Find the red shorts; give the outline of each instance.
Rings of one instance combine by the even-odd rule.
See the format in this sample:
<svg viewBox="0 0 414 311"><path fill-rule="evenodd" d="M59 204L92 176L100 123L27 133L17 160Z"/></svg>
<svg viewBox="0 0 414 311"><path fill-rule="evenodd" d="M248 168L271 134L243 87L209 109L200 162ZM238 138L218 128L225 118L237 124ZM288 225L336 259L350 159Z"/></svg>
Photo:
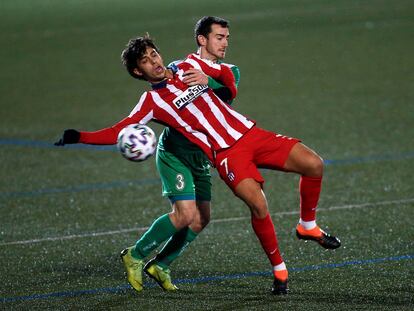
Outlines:
<svg viewBox="0 0 414 311"><path fill-rule="evenodd" d="M296 143L300 142L300 140L271 132L257 127L254 127L231 147L217 152L214 164L218 171L220 176L233 191L239 182L247 178L253 178L258 182L263 184L264 180L258 168L265 168L277 170L284 170L284 166L291 150Z"/></svg>

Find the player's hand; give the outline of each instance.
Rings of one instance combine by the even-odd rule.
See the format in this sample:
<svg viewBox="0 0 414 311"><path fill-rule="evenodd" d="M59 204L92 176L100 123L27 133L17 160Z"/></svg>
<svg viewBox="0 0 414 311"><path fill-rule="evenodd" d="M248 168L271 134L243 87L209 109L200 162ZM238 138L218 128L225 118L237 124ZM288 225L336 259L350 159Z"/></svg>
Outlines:
<svg viewBox="0 0 414 311"><path fill-rule="evenodd" d="M208 76L202 72L203 71L193 68L191 68L184 73L183 76L184 77L182 81L190 86L202 84L200 85L207 85L208 83Z"/></svg>
<svg viewBox="0 0 414 311"><path fill-rule="evenodd" d="M54 143L55 146L63 146L66 144L74 144L79 142L80 136L80 132L74 129L66 129L63 134L61 139Z"/></svg>

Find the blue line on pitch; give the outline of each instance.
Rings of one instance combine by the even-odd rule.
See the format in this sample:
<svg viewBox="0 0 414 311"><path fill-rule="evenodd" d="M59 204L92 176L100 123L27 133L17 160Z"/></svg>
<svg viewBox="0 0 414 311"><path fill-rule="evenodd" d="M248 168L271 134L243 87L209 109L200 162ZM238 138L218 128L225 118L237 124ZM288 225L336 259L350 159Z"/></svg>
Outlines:
<svg viewBox="0 0 414 311"><path fill-rule="evenodd" d="M113 145L106 146L104 145L95 145L75 144L71 144L63 146L56 147L52 142L36 141L16 139L6 139L2 138L4 139L0 139L0 145L14 146L37 147L45 148L66 149L80 149L96 151L96 150L107 151L116 151L116 147ZM360 163L382 161L397 160L414 158L414 152L409 152L401 154L377 155L362 157L355 157L347 159L331 160L325 160L325 165L353 164Z"/></svg>
<svg viewBox="0 0 414 311"><path fill-rule="evenodd" d="M347 159L331 160L324 160L324 164L327 165L335 165L354 164L372 162L386 161L395 160L401 160L414 158L414 152L409 152L407 153L400 154L380 155L376 155L365 157L356 157Z"/></svg>
<svg viewBox="0 0 414 311"><path fill-rule="evenodd" d="M36 147L44 148L67 149L82 149L89 150L112 151L116 151L116 147L113 145L92 145L78 144L74 144L62 146L55 146L53 142L35 141L28 140L10 139L0 139L0 145L13 146Z"/></svg>
<svg viewBox="0 0 414 311"><path fill-rule="evenodd" d="M124 181L117 181L106 183L83 184L74 186L59 188L49 188L30 191L22 191L0 192L0 198L33 197L42 195L66 193L73 193L85 191L103 190L138 185L153 185L160 184L159 178L147 178L147 179ZM63 147L55 147L52 143L48 142L21 140L7 139L0 139L0 145L29 146L33 147L54 148L58 150L71 149L80 149L97 151L116 151L115 146L101 146L77 144L71 145L66 145ZM408 153L389 155L382 155L363 157L356 157L347 159L329 160L325 160L325 165L340 165L364 163L371 162L397 160L409 159L414 158L414 152L408 152ZM217 176L217 172L213 172L212 175Z"/></svg>
<svg viewBox="0 0 414 311"><path fill-rule="evenodd" d="M103 190L138 185L155 185L161 183L159 178L146 178L146 179L123 181L117 181L106 183L80 184L81 185L59 188L49 188L30 191L22 191L0 192L0 198L32 197L51 194L69 193L73 193L85 191ZM397 160L414 158L414 153L403 154L391 156L381 156L362 158L354 158L339 160L325 160L325 165L342 165L384 160ZM213 171L211 176L218 176L217 171ZM98 146L84 146L87 147L100 147ZM264 169L263 171L269 171Z"/></svg>
<svg viewBox="0 0 414 311"><path fill-rule="evenodd" d="M130 285L121 285L116 287L104 288L100 288L84 290L57 292L45 294L38 294L23 296L8 297L0 298L0 301L4 303L8 302L25 301L66 297L74 297L84 295L92 295L105 293L110 294L117 294L130 289ZM409 254L407 255L397 256L360 260L355 260L338 263L315 265L294 268L290 268L289 271L294 272L300 272L325 269L331 269L357 265L377 264L392 261L410 260L414 259L414 254ZM188 279L178 279L174 280L174 283L179 284L187 284L206 283L251 277L262 276L270 276L273 274L269 271L265 272L259 271L261 272L255 272L217 276L211 276ZM144 284L148 289L156 286L153 284Z"/></svg>

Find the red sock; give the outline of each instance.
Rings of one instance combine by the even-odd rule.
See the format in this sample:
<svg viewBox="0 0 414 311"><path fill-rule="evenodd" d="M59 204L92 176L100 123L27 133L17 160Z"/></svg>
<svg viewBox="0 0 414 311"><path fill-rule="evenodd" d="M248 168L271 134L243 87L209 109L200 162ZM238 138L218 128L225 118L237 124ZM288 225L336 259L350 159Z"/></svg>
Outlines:
<svg viewBox="0 0 414 311"><path fill-rule="evenodd" d="M300 216L303 221L314 221L316 218L316 209L318 202L320 194L322 181L322 177L313 177L301 176L299 185L300 197Z"/></svg>
<svg viewBox="0 0 414 311"><path fill-rule="evenodd" d="M276 234L272 220L269 214L263 219L255 218L253 215L251 221L253 229L261 244L272 265L275 266L283 262L282 258L279 251L277 239Z"/></svg>

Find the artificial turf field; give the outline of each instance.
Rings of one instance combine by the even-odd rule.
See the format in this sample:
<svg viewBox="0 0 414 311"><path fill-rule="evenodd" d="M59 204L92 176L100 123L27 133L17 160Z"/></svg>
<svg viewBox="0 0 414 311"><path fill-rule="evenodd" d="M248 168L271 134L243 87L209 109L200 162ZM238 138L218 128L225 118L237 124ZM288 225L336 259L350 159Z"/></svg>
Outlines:
<svg viewBox="0 0 414 311"><path fill-rule="evenodd" d="M414 3L410 1L270 1L90 1L2 0L0 4L0 95L1 111L0 134L0 310L64 309L80 310L412 310L414 306L414 177ZM290 272L290 294L284 297L272 296L269 292L272 281L269 264L251 229L248 210L224 185L217 175L213 176L213 207L211 224L172 266L172 276L181 290L175 293L164 293L148 279L144 292L138 294L129 289L118 253L137 239L156 217L169 211L168 202L160 196L160 184L153 158L139 164L126 161L113 149L100 149L77 146L60 148L52 146L65 128L95 130L112 124L128 114L147 85L130 78L118 60L120 53L129 38L149 32L156 39L166 62L183 57L196 48L191 32L195 21L203 15L218 15L231 20L231 43L226 60L241 67L241 79L236 109L256 120L261 127L302 139L304 143L316 150L327 161L317 223L342 239L343 247L334 251L325 251L313 242L297 241L293 231L298 218L297 176L263 170L266 180L265 189L282 251ZM162 128L152 123L158 134Z"/></svg>

